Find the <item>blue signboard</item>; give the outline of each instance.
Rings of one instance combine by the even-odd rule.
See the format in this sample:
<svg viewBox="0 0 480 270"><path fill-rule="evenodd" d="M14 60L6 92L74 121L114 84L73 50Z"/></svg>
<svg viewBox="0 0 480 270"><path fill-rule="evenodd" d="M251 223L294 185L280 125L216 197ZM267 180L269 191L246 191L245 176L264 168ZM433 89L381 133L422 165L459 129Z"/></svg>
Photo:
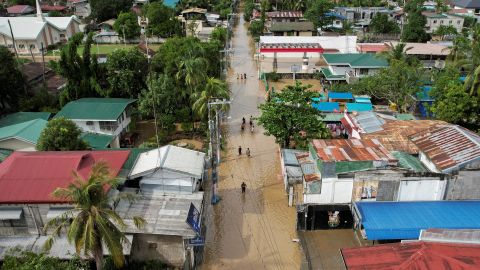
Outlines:
<svg viewBox="0 0 480 270"><path fill-rule="evenodd" d="M193 204L192 202L187 216L186 223L191 226L192 229L198 234L200 234L200 214L199 212Z"/></svg>
<svg viewBox="0 0 480 270"><path fill-rule="evenodd" d="M189 243L187 243L191 246L204 246L205 243L205 239L202 237L198 236L198 237L191 239L189 239Z"/></svg>

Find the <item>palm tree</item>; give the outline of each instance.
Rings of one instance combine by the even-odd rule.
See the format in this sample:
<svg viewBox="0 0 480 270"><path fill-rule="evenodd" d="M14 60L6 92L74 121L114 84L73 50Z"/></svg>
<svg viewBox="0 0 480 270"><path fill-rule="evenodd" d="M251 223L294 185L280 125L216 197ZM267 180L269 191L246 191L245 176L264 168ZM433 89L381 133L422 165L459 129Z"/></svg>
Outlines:
<svg viewBox="0 0 480 270"><path fill-rule="evenodd" d="M56 238L62 234L62 229L66 227L66 235L69 243L74 245L76 249L76 253L80 254L83 249L84 256L90 256L94 258L98 270L102 269L103 263L103 246L105 245L111 255L116 266L120 267L124 264L123 245L129 243L122 230L126 228L126 225L120 216L111 208L110 203L123 198L131 199L130 195L119 196L112 198L107 195L106 187L116 187L116 180L111 177L107 164L103 162L99 162L94 165L89 176L85 179L76 172L72 173L75 181L66 188L58 188L53 192L53 196L70 201L74 204L74 208L51 220L45 225L45 231L53 229L52 234L46 242L44 248L50 250ZM141 227L145 221L142 218L134 217L135 226Z"/></svg>
<svg viewBox="0 0 480 270"><path fill-rule="evenodd" d="M471 96L475 96L480 97L480 66L479 64L471 73L467 75L465 82L465 89L469 94Z"/></svg>
<svg viewBox="0 0 480 270"><path fill-rule="evenodd" d="M192 90L196 88L200 83L204 82L207 76L206 70L207 70L208 63L206 59L202 57L198 57L188 56L178 63L178 71L175 78L179 81L184 81L185 86Z"/></svg>
<svg viewBox="0 0 480 270"><path fill-rule="evenodd" d="M412 49L412 47L406 47L406 43L399 43L394 46L391 42L388 47L392 48L388 51L381 52L381 56L385 57L389 63L393 60L405 60L407 59L406 52Z"/></svg>
<svg viewBox="0 0 480 270"><path fill-rule="evenodd" d="M202 91L197 91L194 95L195 102L193 104L193 109L197 115L205 119L209 116L207 114L208 110L208 103L211 99L215 98L224 99L228 99L230 95L227 85L222 81L213 77L209 77Z"/></svg>

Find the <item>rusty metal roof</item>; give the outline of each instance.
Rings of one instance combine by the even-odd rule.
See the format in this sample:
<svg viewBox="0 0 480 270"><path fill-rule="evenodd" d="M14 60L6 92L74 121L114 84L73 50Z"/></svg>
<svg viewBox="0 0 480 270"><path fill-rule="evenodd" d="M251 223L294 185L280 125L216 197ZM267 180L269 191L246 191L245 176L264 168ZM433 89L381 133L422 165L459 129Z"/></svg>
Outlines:
<svg viewBox="0 0 480 270"><path fill-rule="evenodd" d="M301 153L297 153L295 154L298 161L302 170L303 175L305 180L305 182L309 182L321 180L321 176L320 172L318 172L316 164L310 159L309 154L308 152L303 152Z"/></svg>
<svg viewBox="0 0 480 270"><path fill-rule="evenodd" d="M351 270L370 269L409 269L424 270L431 269L442 270L465 269L477 269L480 264L480 245L463 244L453 243L433 243L419 242L385 244L368 247L350 248L342 249L341 251L347 269Z"/></svg>
<svg viewBox="0 0 480 270"><path fill-rule="evenodd" d="M409 121L405 120L396 120L398 121L384 120L387 122L382 125L383 130L382 130L367 134L361 134L362 139L377 139L388 151L400 151L412 154L418 154L418 147L407 137L409 136L422 131L435 128L440 125L444 125L448 123L437 120L413 120Z"/></svg>
<svg viewBox="0 0 480 270"><path fill-rule="evenodd" d="M356 139L331 139L329 140L313 140L312 144L319 158L323 161L329 162L330 161L396 161L396 158L375 139L364 139L360 140Z"/></svg>
<svg viewBox="0 0 480 270"><path fill-rule="evenodd" d="M459 169L468 163L475 160L480 159L480 136L468 130L456 125L444 125L432 130L427 130L413 135L409 137L414 144L424 153L436 167L438 169L443 172L450 172L456 169Z"/></svg>
<svg viewBox="0 0 480 270"><path fill-rule="evenodd" d="M275 11L273 12L267 12L267 16L270 18L303 18L303 13L300 11Z"/></svg>

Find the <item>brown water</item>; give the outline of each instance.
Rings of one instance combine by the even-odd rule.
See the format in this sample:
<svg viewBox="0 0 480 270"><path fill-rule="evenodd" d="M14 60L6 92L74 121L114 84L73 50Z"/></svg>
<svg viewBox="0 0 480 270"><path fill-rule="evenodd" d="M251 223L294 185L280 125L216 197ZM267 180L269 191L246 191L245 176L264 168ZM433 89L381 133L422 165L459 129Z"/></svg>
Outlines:
<svg viewBox="0 0 480 270"><path fill-rule="evenodd" d="M219 170L219 181L218 192L222 199L216 206L209 205L205 210L207 230L203 269L299 269L301 261L301 252L299 244L291 240L297 238L295 228L295 207L287 207L287 199L280 173L279 149L272 137L264 136L262 128L256 127L253 135L248 129L242 132L240 128L242 116L247 119L247 129L250 115L254 117L259 116L258 105L264 102L265 92L257 78L257 68L253 57L254 53L243 18L243 14L239 14L239 24L234 28L233 47L234 53L231 58L231 67L228 78L233 100L230 110L230 120L224 128L228 129L227 140L227 150L223 155ZM242 195L240 186L243 181L247 184L247 193ZM248 79L244 80L238 79L236 73L247 73ZM251 149L252 157L248 158L245 154L247 147ZM238 145L243 147L243 155L238 156Z"/></svg>

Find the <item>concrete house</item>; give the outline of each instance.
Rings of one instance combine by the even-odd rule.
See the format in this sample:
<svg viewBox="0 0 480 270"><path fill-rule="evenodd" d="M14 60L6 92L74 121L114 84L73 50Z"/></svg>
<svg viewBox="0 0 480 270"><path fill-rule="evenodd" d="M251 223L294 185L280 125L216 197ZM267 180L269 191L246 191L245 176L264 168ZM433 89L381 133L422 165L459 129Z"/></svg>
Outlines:
<svg viewBox="0 0 480 270"><path fill-rule="evenodd" d="M120 147L121 136L128 131L128 126L131 121L131 106L136 100L132 99L112 98L83 98L67 103L57 114L55 118L63 117L71 120L76 123L81 130L87 133L92 133L112 136L112 140L109 145L113 148L117 148Z"/></svg>
<svg viewBox="0 0 480 270"><path fill-rule="evenodd" d="M340 15L345 18L348 22L360 25L361 26L368 26L375 15L379 13L390 14L394 12L385 7L335 7L334 10L335 13Z"/></svg>
<svg viewBox="0 0 480 270"><path fill-rule="evenodd" d="M93 164L99 161L107 162L112 175L116 176L127 159L130 151L123 150L121 151L81 151L59 152L14 152L4 162L0 163L0 218L0 259L4 256L8 248L19 246L31 251L40 252L43 244L48 237L43 231L45 224L52 218L62 214L72 207L71 203L64 199L52 197L51 193L57 188L66 187L74 180L72 172L77 171L82 177L86 177L90 174ZM71 257L74 252L74 248L68 244L66 237L59 237L55 243L55 247L50 254L62 258ZM67 255L69 250L71 254Z"/></svg>
<svg viewBox="0 0 480 270"><path fill-rule="evenodd" d="M15 5L7 8L7 12L9 16L13 16L12 17L25 15L33 13L35 9L32 6L28 5Z"/></svg>
<svg viewBox="0 0 480 270"><path fill-rule="evenodd" d="M156 192L166 194L191 194L198 191L204 175L205 157L204 153L188 149L171 145L167 145L157 149L150 150L139 155L129 175L128 179L140 179L139 185L140 189L143 193Z"/></svg>
<svg viewBox="0 0 480 270"><path fill-rule="evenodd" d="M81 19L83 19L91 15L91 8L90 3L86 0L67 0L67 7L73 10L75 16L76 16Z"/></svg>
<svg viewBox="0 0 480 270"><path fill-rule="evenodd" d="M478 15L480 15L480 1L476 0L456 0L452 2L455 9L467 9L469 14Z"/></svg>
<svg viewBox="0 0 480 270"><path fill-rule="evenodd" d="M331 82L336 81L344 81L347 83L352 83L363 77L377 73L379 69L384 68L388 66L388 62L382 58L369 53L362 54L358 53L345 53L341 54L337 53L330 53L322 55L328 67L320 69L326 80Z"/></svg>
<svg viewBox="0 0 480 270"><path fill-rule="evenodd" d="M79 27L80 23L75 16L67 17L44 17L38 1L37 2L37 13L35 17L0 17L0 44L9 48L13 53L16 49L17 54L39 54L43 45L44 50L50 45L67 42L69 38L80 31ZM13 46L12 31L15 42L15 49ZM11 32L8 22L10 20L11 28Z"/></svg>
<svg viewBox="0 0 480 270"><path fill-rule="evenodd" d="M440 26L452 26L456 29L458 33L461 33L462 29L463 29L464 19L463 17L455 14L441 13L423 12L422 14L426 17L427 23L426 21L425 29L427 33L433 33L437 31Z"/></svg>
<svg viewBox="0 0 480 270"><path fill-rule="evenodd" d="M312 36L315 31L314 26L312 22L274 22L269 29L270 32L275 36Z"/></svg>
<svg viewBox="0 0 480 270"><path fill-rule="evenodd" d="M0 119L0 149L5 149L17 151L34 151L39 137L41 133L47 124L47 121L50 117L51 113L37 112L17 112L19 113L10 114Z"/></svg>

